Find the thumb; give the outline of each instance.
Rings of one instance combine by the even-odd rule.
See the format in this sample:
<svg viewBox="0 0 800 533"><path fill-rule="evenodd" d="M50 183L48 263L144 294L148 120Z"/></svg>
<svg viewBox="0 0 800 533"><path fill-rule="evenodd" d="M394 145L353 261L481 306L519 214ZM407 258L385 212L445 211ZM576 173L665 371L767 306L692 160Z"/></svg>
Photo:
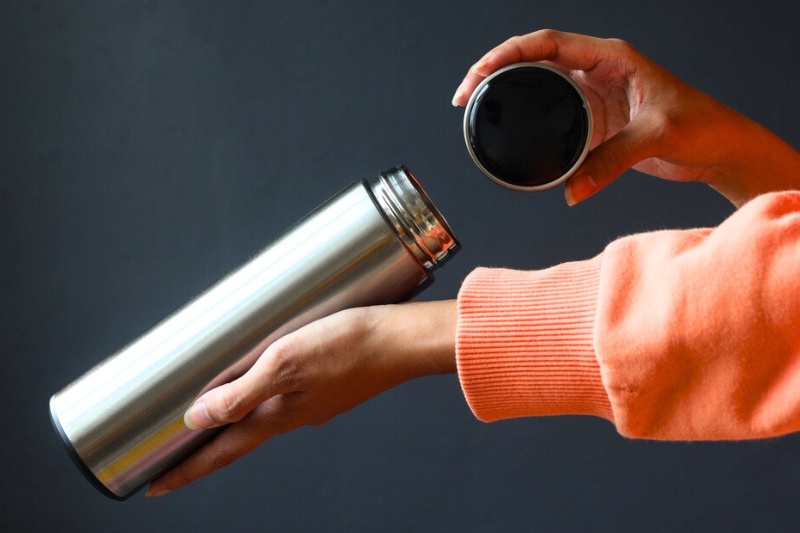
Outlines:
<svg viewBox="0 0 800 533"><path fill-rule="evenodd" d="M191 430L215 428L241 420L257 403L247 399L245 392L234 382L213 389L200 396L184 414L184 424Z"/></svg>
<svg viewBox="0 0 800 533"><path fill-rule="evenodd" d="M259 405L274 396L290 391L285 380L274 378L278 372L273 358L269 357L270 350L267 350L247 372L238 379L210 390L200 396L184 414L184 422L188 429L206 429L218 427L240 421L248 414Z"/></svg>
<svg viewBox="0 0 800 533"><path fill-rule="evenodd" d="M604 188L620 176L624 172L643 160L651 157L650 150L652 144L645 125L642 121L633 121L624 128L589 152L584 162L575 174L568 179L565 189L566 202L571 206L583 201Z"/></svg>

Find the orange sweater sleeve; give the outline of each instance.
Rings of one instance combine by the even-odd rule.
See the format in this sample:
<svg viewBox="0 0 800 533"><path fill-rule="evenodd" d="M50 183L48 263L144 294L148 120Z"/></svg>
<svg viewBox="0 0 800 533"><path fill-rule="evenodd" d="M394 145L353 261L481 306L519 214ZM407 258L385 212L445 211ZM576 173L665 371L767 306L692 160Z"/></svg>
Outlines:
<svg viewBox="0 0 800 533"><path fill-rule="evenodd" d="M672 440L758 439L800 430L800 191L767 194L750 201L717 228L679 231L661 231L622 238L610 244L599 257L536 272L479 268L467 277L458 295L457 359L459 376L467 401L478 419L488 421L520 416L587 414L607 418L627 437Z"/></svg>

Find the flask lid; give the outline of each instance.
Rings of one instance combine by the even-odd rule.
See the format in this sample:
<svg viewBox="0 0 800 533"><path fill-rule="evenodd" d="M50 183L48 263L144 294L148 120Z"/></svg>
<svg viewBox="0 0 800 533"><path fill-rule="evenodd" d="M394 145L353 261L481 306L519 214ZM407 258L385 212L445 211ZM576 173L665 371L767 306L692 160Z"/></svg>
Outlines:
<svg viewBox="0 0 800 533"><path fill-rule="evenodd" d="M464 123L464 137L471 156L481 171L493 180L509 188L520 190L540 190L552 187L564 181L577 170L588 153L592 126L588 101L579 86L567 75L551 66L539 63L517 63L499 70L482 81L475 90L465 108Z"/></svg>

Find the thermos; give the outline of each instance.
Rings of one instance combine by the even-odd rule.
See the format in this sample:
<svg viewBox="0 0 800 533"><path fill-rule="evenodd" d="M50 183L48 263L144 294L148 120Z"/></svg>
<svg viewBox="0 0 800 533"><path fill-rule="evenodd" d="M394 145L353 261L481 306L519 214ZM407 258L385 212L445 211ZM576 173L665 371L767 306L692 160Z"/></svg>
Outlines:
<svg viewBox="0 0 800 533"><path fill-rule="evenodd" d="M236 378L247 370L271 341L312 321L346 308L408 300L433 281L433 271L453 256L460 246L449 226L408 169L400 165L369 181L356 182L313 211L267 248L158 325L53 396L49 402L52 421L73 461L94 486L111 498L123 500L177 464L221 429L192 431L184 425L183 415L194 400L208 389Z"/></svg>

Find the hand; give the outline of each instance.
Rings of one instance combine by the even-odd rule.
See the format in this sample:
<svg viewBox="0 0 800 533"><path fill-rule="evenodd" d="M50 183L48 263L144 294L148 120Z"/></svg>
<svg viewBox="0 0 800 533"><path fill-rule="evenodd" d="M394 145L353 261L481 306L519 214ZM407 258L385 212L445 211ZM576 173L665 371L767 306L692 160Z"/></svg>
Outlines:
<svg viewBox="0 0 800 533"><path fill-rule="evenodd" d="M396 385L422 375L455 372L455 331L457 318L455 300L436 302L420 302L346 310L319 320L283 337L268 347L252 368L239 379L211 390L200 397L186 413L185 420L189 428L208 428L231 424L223 432L179 465L151 484L148 496L159 496L183 486L245 455L273 436L290 431L304 425L319 425Z"/></svg>
<svg viewBox="0 0 800 533"><path fill-rule="evenodd" d="M665 179L679 181L700 181L709 184L738 206L761 193L800 188L800 154L766 129L678 79L623 41L597 38L548 30L543 30L508 40L490 51L471 68L455 94L453 105L464 105L480 81L501 67L524 60L545 62L568 73L585 91L593 116L592 149L579 171L567 181L565 195L570 206L582 201L612 182L627 169L632 168Z"/></svg>

